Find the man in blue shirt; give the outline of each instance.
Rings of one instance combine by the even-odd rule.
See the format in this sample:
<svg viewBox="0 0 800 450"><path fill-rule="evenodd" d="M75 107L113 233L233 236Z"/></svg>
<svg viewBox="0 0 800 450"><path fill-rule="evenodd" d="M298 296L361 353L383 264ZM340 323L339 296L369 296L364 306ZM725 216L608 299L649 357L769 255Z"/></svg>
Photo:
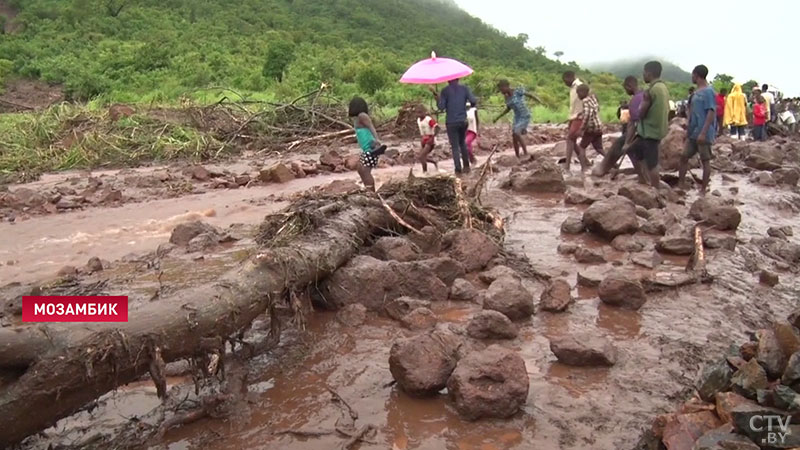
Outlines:
<svg viewBox="0 0 800 450"><path fill-rule="evenodd" d="M468 87L459 84L459 79L449 81L448 85L438 94L432 87L431 89L440 110L446 111L446 129L452 152L456 174L462 173L462 164L463 162L463 172L470 172L470 160L466 142L467 129L468 129L466 105L468 101L472 106L477 106L477 100Z"/></svg>
<svg viewBox="0 0 800 450"><path fill-rule="evenodd" d="M685 177L688 166L688 162L695 154L699 154L703 170L703 174L701 190L701 195L705 194L709 184L711 170L710 161L712 157L711 148L716 136L716 110L717 106L716 95L712 87L708 85L707 78L709 70L705 65L699 65L692 71L692 82L697 85L697 89L691 98L687 115L689 119L687 148L681 158L679 172L679 185L685 189Z"/></svg>

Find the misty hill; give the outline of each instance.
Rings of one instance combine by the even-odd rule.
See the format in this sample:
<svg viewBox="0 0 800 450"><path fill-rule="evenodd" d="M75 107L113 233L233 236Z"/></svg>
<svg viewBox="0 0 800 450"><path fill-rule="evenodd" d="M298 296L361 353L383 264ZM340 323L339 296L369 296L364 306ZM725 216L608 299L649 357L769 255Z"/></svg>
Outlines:
<svg viewBox="0 0 800 450"><path fill-rule="evenodd" d="M631 60L620 60L612 62L600 63L590 65L590 69L596 71L609 72L621 78L631 75L641 78L642 70L645 63L651 60L660 60L664 68L662 78L667 81L671 81L681 83L686 83L691 82L691 74L678 66L670 62L657 57L643 57Z"/></svg>

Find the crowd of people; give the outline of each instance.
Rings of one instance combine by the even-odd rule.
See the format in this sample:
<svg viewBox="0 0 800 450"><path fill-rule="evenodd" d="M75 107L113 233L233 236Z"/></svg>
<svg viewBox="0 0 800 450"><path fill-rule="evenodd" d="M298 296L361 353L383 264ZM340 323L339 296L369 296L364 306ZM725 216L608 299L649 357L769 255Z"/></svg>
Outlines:
<svg viewBox="0 0 800 450"><path fill-rule="evenodd" d="M724 88L717 93L707 80L710 69L701 64L694 68L691 75L693 85L687 98L678 102L672 100L666 84L661 78L663 67L658 61L649 61L643 68L644 89L640 88L637 77L632 75L625 78L622 86L630 99L621 103L617 115L623 128L621 137L615 140L608 152L603 149L603 125L600 118L600 105L589 85L583 83L572 70L565 72L561 78L569 90L569 118L567 123L565 171L570 173L573 154L578 158L582 174L592 166L586 154L590 146L604 159L592 169L592 175L602 177L620 165L626 155L630 158L640 183L652 185L656 189L660 188L659 159L659 144L667 134L669 123L676 115L688 118L688 141L681 159L679 178L683 186L689 160L698 155L703 169L701 191L706 191L710 177L713 142L728 130L732 138L741 140L750 139L763 140L767 139L769 123L782 126L790 133L796 132L800 99L783 99L766 85L754 87L749 94L744 94L741 84L734 84L729 94ZM430 88L438 109L445 112L445 131L449 141L456 175L468 173L476 162L473 149L479 135L478 100L469 88L455 78L441 92ZM378 158L387 148L380 142L369 114L367 103L359 96L350 102L349 115L353 119L357 140L362 150L359 173L365 186L374 190L375 184L371 172L377 166ZM511 132L513 148L517 157L528 153L525 139L532 117L527 101L541 102L540 98L523 87L514 87L506 80L500 80L496 87L505 100L505 109L493 122L513 112ZM417 118L421 139L421 149L417 157L425 173L430 162L438 169L435 161L430 158L440 126L429 112L421 110Z"/></svg>

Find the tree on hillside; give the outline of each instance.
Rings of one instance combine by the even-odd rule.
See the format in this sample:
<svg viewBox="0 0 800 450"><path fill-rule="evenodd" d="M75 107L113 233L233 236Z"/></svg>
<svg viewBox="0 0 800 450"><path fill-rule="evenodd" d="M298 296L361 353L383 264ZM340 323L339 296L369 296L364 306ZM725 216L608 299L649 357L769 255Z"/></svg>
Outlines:
<svg viewBox="0 0 800 450"><path fill-rule="evenodd" d="M112 17L117 17L121 12L128 2L127 0L105 0L105 4L108 14Z"/></svg>
<svg viewBox="0 0 800 450"><path fill-rule="evenodd" d="M389 73L383 66L377 65L371 65L361 70L357 76L357 83L360 89L370 95L374 94L386 86L389 78Z"/></svg>
<svg viewBox="0 0 800 450"><path fill-rule="evenodd" d="M749 81L743 84L742 87L744 93L749 95L749 94L752 90L754 87L759 86L758 82L754 80L749 80Z"/></svg>
<svg viewBox="0 0 800 450"><path fill-rule="evenodd" d="M554 52L554 57L555 55L556 59L560 61L560 59L564 54L564 52L562 51L558 51Z"/></svg>
<svg viewBox="0 0 800 450"><path fill-rule="evenodd" d="M730 92L732 88L733 84L733 77L729 75L720 73L716 75L713 80L712 84L714 89L718 92L724 89L728 92Z"/></svg>
<svg viewBox="0 0 800 450"><path fill-rule="evenodd" d="M266 60L263 69L263 75L269 79L274 79L279 82L283 82L283 76L287 67L294 59L294 47L290 42L283 40L276 40L271 43L268 50Z"/></svg>

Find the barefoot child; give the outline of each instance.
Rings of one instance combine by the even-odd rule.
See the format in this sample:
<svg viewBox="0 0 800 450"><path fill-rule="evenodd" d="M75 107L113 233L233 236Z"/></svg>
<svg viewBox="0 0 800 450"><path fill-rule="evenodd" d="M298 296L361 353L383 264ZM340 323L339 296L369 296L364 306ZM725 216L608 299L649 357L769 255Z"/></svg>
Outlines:
<svg viewBox="0 0 800 450"><path fill-rule="evenodd" d="M602 124L599 117L599 105L595 95L591 93L588 85L583 84L577 87L578 96L582 103L583 109L578 118L581 120L581 129L579 133L582 138L578 146L577 150L583 171L587 169L589 164L586 155L586 150L590 144L600 155L606 156L603 150L602 137Z"/></svg>
<svg viewBox="0 0 800 450"><path fill-rule="evenodd" d="M386 152L386 146L381 144L378 139L378 134L368 113L368 106L365 100L359 97L355 97L350 101L348 114L354 121L355 132L358 143L362 150L358 172L365 187L371 191L375 191L375 180L371 173L372 169L376 168L378 163L378 156Z"/></svg>
<svg viewBox="0 0 800 450"><path fill-rule="evenodd" d="M498 88L505 98L506 108L494 121L495 123L513 109L514 117L512 131L512 140L516 156L520 157L520 149L523 154L527 154L527 149L523 137L526 133L531 120L531 114L526 104L526 98L542 103L537 96L527 93L524 88L520 87L512 89L509 82L505 80L498 81Z"/></svg>
<svg viewBox="0 0 800 450"><path fill-rule="evenodd" d="M429 157L435 145L435 136L438 125L435 119L430 116L424 108L419 108L417 122L421 136L421 152L418 159L422 166L423 173L427 173L427 163L429 162L433 164L436 170L438 170L438 165L436 161Z"/></svg>
<svg viewBox="0 0 800 450"><path fill-rule="evenodd" d="M468 128L466 138L466 144L471 164L477 164L477 160L474 154L473 146L479 135L479 120L477 108L468 102L467 105L467 114Z"/></svg>

